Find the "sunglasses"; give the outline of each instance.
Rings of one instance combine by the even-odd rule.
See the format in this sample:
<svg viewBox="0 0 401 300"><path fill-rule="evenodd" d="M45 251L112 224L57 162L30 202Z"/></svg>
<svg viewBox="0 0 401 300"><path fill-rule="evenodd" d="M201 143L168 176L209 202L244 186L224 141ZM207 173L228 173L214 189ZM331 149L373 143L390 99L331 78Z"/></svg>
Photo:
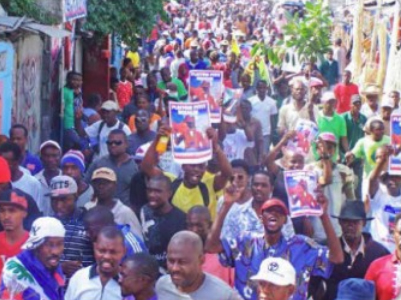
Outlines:
<svg viewBox="0 0 401 300"><path fill-rule="evenodd" d="M114 145L119 146L123 144L123 141L108 141L105 143L109 146L110 146Z"/></svg>

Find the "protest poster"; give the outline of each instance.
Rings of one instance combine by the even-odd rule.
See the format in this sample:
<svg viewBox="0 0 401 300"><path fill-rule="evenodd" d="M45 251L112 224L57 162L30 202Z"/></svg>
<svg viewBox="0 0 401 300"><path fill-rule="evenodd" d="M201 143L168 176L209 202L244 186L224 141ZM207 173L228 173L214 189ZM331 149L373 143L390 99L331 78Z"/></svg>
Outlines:
<svg viewBox="0 0 401 300"><path fill-rule="evenodd" d="M294 171L284 171L284 178L286 190L287 191L289 208L291 217L310 216L318 216L322 215L323 211L320 205L316 200L316 196L315 191L317 187L317 177L316 173L312 171L307 171L298 170Z"/></svg>
<svg viewBox="0 0 401 300"><path fill-rule="evenodd" d="M235 123L237 120L237 110L239 106L240 101L243 95L243 88L235 89L226 88L224 93L223 104L223 120L228 123Z"/></svg>
<svg viewBox="0 0 401 300"><path fill-rule="evenodd" d="M220 104L222 99L223 93L223 72L214 70L191 70L189 74L189 92L190 102L206 101L209 103L210 113L210 119L212 123L220 123L221 119L221 108Z"/></svg>
<svg viewBox="0 0 401 300"><path fill-rule="evenodd" d="M199 102L185 103L173 102L169 102L170 126L172 130L171 135L171 146L174 160L178 163L183 164L190 164L206 162L212 158L212 145L206 134L207 128L211 127L210 121L209 104L207 101L201 101Z"/></svg>
<svg viewBox="0 0 401 300"><path fill-rule="evenodd" d="M401 146L401 115L392 115L390 121L390 129L391 143L392 147ZM389 164L388 168L390 172L397 173L401 175L401 153L397 154L399 155L392 155L389 160Z"/></svg>
<svg viewBox="0 0 401 300"><path fill-rule="evenodd" d="M289 149L302 152L305 155L309 153L311 146L312 142L314 141L318 134L318 128L315 122L305 119L299 119L296 124L295 129L297 133L296 137L288 142L286 148Z"/></svg>
<svg viewBox="0 0 401 300"><path fill-rule="evenodd" d="M246 67L251 60L252 58L251 52L252 50L252 46L248 44L242 44L238 47L240 48L241 60L241 65L244 69Z"/></svg>

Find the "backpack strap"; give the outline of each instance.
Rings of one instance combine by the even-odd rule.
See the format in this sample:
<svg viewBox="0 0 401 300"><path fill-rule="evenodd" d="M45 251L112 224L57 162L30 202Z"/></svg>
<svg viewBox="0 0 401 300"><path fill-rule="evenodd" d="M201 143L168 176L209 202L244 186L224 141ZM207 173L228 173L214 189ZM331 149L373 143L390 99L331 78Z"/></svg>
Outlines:
<svg viewBox="0 0 401 300"><path fill-rule="evenodd" d="M198 186L200 190L203 201L204 206L207 207L209 206L210 202L209 192L205 183L201 182L199 182ZM183 182L183 179L181 178L176 178L172 183L172 195L171 200L172 200L179 187Z"/></svg>

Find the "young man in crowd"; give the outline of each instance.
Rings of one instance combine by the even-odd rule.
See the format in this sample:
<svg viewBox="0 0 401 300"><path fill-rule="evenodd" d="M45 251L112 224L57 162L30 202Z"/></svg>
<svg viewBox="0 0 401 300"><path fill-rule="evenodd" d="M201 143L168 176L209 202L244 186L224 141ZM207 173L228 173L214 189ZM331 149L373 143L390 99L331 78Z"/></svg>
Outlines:
<svg viewBox="0 0 401 300"><path fill-rule="evenodd" d="M121 289L121 293L125 300L158 300L155 290L155 284L159 275L159 266L156 259L151 255L143 253L138 253L126 258L121 265L119 276L119 282Z"/></svg>
<svg viewBox="0 0 401 300"><path fill-rule="evenodd" d="M167 267L166 263L167 247L170 240L173 235L178 232L186 229L186 215L180 210L172 205L170 201L172 193L171 182L169 178L164 175L160 175L149 178L146 184L146 188L148 203L141 208L140 216L145 242L149 250L149 253L155 256L160 266L165 269Z"/></svg>
<svg viewBox="0 0 401 300"><path fill-rule="evenodd" d="M27 215L28 203L24 194L20 191L16 189L11 189L0 192L0 222L3 229L0 233L0 276L3 269L4 263L10 258L20 253L22 245L25 243L29 236L29 232L26 231L23 226L23 222Z"/></svg>
<svg viewBox="0 0 401 300"><path fill-rule="evenodd" d="M145 144L154 140L156 136L156 132L150 129L150 112L147 110L141 109L137 111L135 117L135 121L134 119L136 131L128 137L128 148L127 150L130 155L134 155L139 147Z"/></svg>
<svg viewBox="0 0 401 300"><path fill-rule="evenodd" d="M52 215L52 211L50 203L50 199L49 195L50 191L50 183L53 178L63 174L59 167L62 154L62 150L60 146L57 142L50 140L43 142L40 148L40 156L43 166L43 170L35 176L41 184L42 190L42 204L38 205L44 216L48 216Z"/></svg>
<svg viewBox="0 0 401 300"><path fill-rule="evenodd" d="M187 216L187 230L191 231L199 235L202 240L204 246L211 228L212 224L211 215L209 211L206 207L202 206L194 206L188 211ZM221 265L218 258L218 255L214 254L206 253L204 254L205 260L202 266L203 271L208 273L219 278L225 282L230 286L233 287L234 283L234 273L232 268L228 268Z"/></svg>
<svg viewBox="0 0 401 300"><path fill-rule="evenodd" d="M85 209L90 209L95 206L99 205L107 208L113 213L114 217L116 223L120 225L130 225L130 231L135 235L142 238L142 233L141 226L136 216L132 210L127 206L122 203L119 199L114 197L115 191L117 187L117 179L116 175L113 170L106 168L99 168L93 173L91 182L94 189L94 195L96 199L96 202L91 202L86 205Z"/></svg>
<svg viewBox="0 0 401 300"><path fill-rule="evenodd" d="M96 299L121 300L121 292L117 277L119 273L120 264L126 252L123 235L119 229L113 226L109 226L104 228L100 231L94 244L94 249L96 264L87 267L76 272L71 279L65 296L65 300L79 300Z"/></svg>
<svg viewBox="0 0 401 300"><path fill-rule="evenodd" d="M65 175L53 177L50 186L51 190L50 194L51 200L50 199L54 217L61 221L66 231L66 236L64 242L64 250L61 264L63 272L68 279L78 270L94 263L92 244L86 234L83 222L83 218L85 211L81 208L77 208L78 190L77 184L74 179Z"/></svg>
<svg viewBox="0 0 401 300"><path fill-rule="evenodd" d="M128 145L128 141L125 132L120 129L114 129L109 133L107 143L108 154L94 161L89 167L85 175L85 182L90 183L94 171L100 168L109 168L117 175L117 188L114 197L120 199L124 204L129 205L129 196L131 179L138 171L138 167L136 164L134 159L127 153Z"/></svg>
<svg viewBox="0 0 401 300"><path fill-rule="evenodd" d="M28 172L23 172L20 167L20 163L22 159L22 152L20 148L17 144L10 142L6 142L0 146L0 156L4 158L7 161L11 175L11 186L20 190L29 195L33 198L42 213L45 205L43 201L42 188L40 182Z"/></svg>
<svg viewBox="0 0 401 300"><path fill-rule="evenodd" d="M159 279L156 285L156 292L159 300L182 300L190 298L194 300L240 300L241 298L236 291L232 289L225 283L221 280L207 273L203 272L202 267L204 260L203 246L201 239L197 234L187 231L182 231L175 234L171 239L168 247L167 258L167 263L169 274L164 276Z"/></svg>
<svg viewBox="0 0 401 300"><path fill-rule="evenodd" d="M88 203L93 200L93 196L94 192L92 186L84 181L83 177L85 173L85 160L84 156L81 151L75 150L70 150L62 157L60 165L62 170L62 174L69 176L73 178L77 184L78 188L78 198L76 203L77 207L84 207Z"/></svg>
<svg viewBox="0 0 401 300"><path fill-rule="evenodd" d="M234 267L235 271L235 287L244 299L257 299L255 286L251 285L249 279L257 273L263 260L268 257L287 257L297 272L297 284L294 294L294 300L307 299L310 276L320 276L327 279L331 274L333 264L343 263L343 255L340 243L336 235L327 212L328 200L321 191L317 192L317 200L323 210L321 221L326 234L328 247L320 246L312 240L302 235L294 235L288 238L283 237L282 229L288 218L288 210L284 203L276 199L271 199L264 202L260 209L265 234L256 236L251 232L244 232L232 238L221 237L221 229L228 211L238 198L239 193L234 186L229 186L224 195L224 203L214 223L206 243L206 251L212 253L221 253L223 265Z"/></svg>
<svg viewBox="0 0 401 300"><path fill-rule="evenodd" d="M366 216L364 204L361 200L346 200L342 206L340 214L335 216L339 221L342 231L342 235L340 239L344 257L344 263L335 265L331 276L326 282L327 286L326 299L331 300L336 299L338 284L342 281L351 278L364 278L368 268L373 261L389 253L384 246L372 239L370 234L362 232L366 222L373 219Z"/></svg>
<svg viewBox="0 0 401 300"><path fill-rule="evenodd" d="M28 137L28 130L24 125L20 124L14 124L11 128L9 133L11 141L15 143L20 147L23 154L23 157L20 165L30 171L31 175L35 175L43 169L40 159L28 150L27 151Z"/></svg>
<svg viewBox="0 0 401 300"><path fill-rule="evenodd" d="M64 248L64 244L65 230L61 222L54 218L48 217L40 217L33 224L28 239L22 247L23 251L16 256L8 260L3 268L2 281L3 288L0 291L0 296L7 299L7 293L13 297L18 297L23 300L38 299L64 300L64 287L65 283L60 264Z"/></svg>

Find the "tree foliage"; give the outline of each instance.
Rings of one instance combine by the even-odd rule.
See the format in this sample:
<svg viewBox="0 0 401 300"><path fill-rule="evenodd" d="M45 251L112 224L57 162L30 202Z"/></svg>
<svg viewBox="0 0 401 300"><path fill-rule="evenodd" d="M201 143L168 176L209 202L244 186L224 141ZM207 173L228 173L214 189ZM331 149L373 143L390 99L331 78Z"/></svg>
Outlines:
<svg viewBox="0 0 401 300"><path fill-rule="evenodd" d="M305 2L305 8L304 17L301 19L297 13L294 17L287 13L288 23L283 29L283 31L285 38L283 45L287 48L294 48L298 56L301 61L308 61L312 59L316 60L318 57L321 58L323 54L327 53L331 46L330 35L332 23L329 9L325 7L322 0L319 0L313 3L311 2Z"/></svg>
<svg viewBox="0 0 401 300"><path fill-rule="evenodd" d="M41 7L35 3L35 0L0 0L0 3L6 11L10 16L25 16L33 19L43 24L55 24L57 21L57 17L52 15Z"/></svg>
<svg viewBox="0 0 401 300"><path fill-rule="evenodd" d="M154 25L158 16L164 16L163 5L163 0L88 0L88 16L85 25L86 30L94 31L99 36L104 36L111 33L115 33L125 43L129 46L136 46L137 39L136 35L146 35L150 32Z"/></svg>

